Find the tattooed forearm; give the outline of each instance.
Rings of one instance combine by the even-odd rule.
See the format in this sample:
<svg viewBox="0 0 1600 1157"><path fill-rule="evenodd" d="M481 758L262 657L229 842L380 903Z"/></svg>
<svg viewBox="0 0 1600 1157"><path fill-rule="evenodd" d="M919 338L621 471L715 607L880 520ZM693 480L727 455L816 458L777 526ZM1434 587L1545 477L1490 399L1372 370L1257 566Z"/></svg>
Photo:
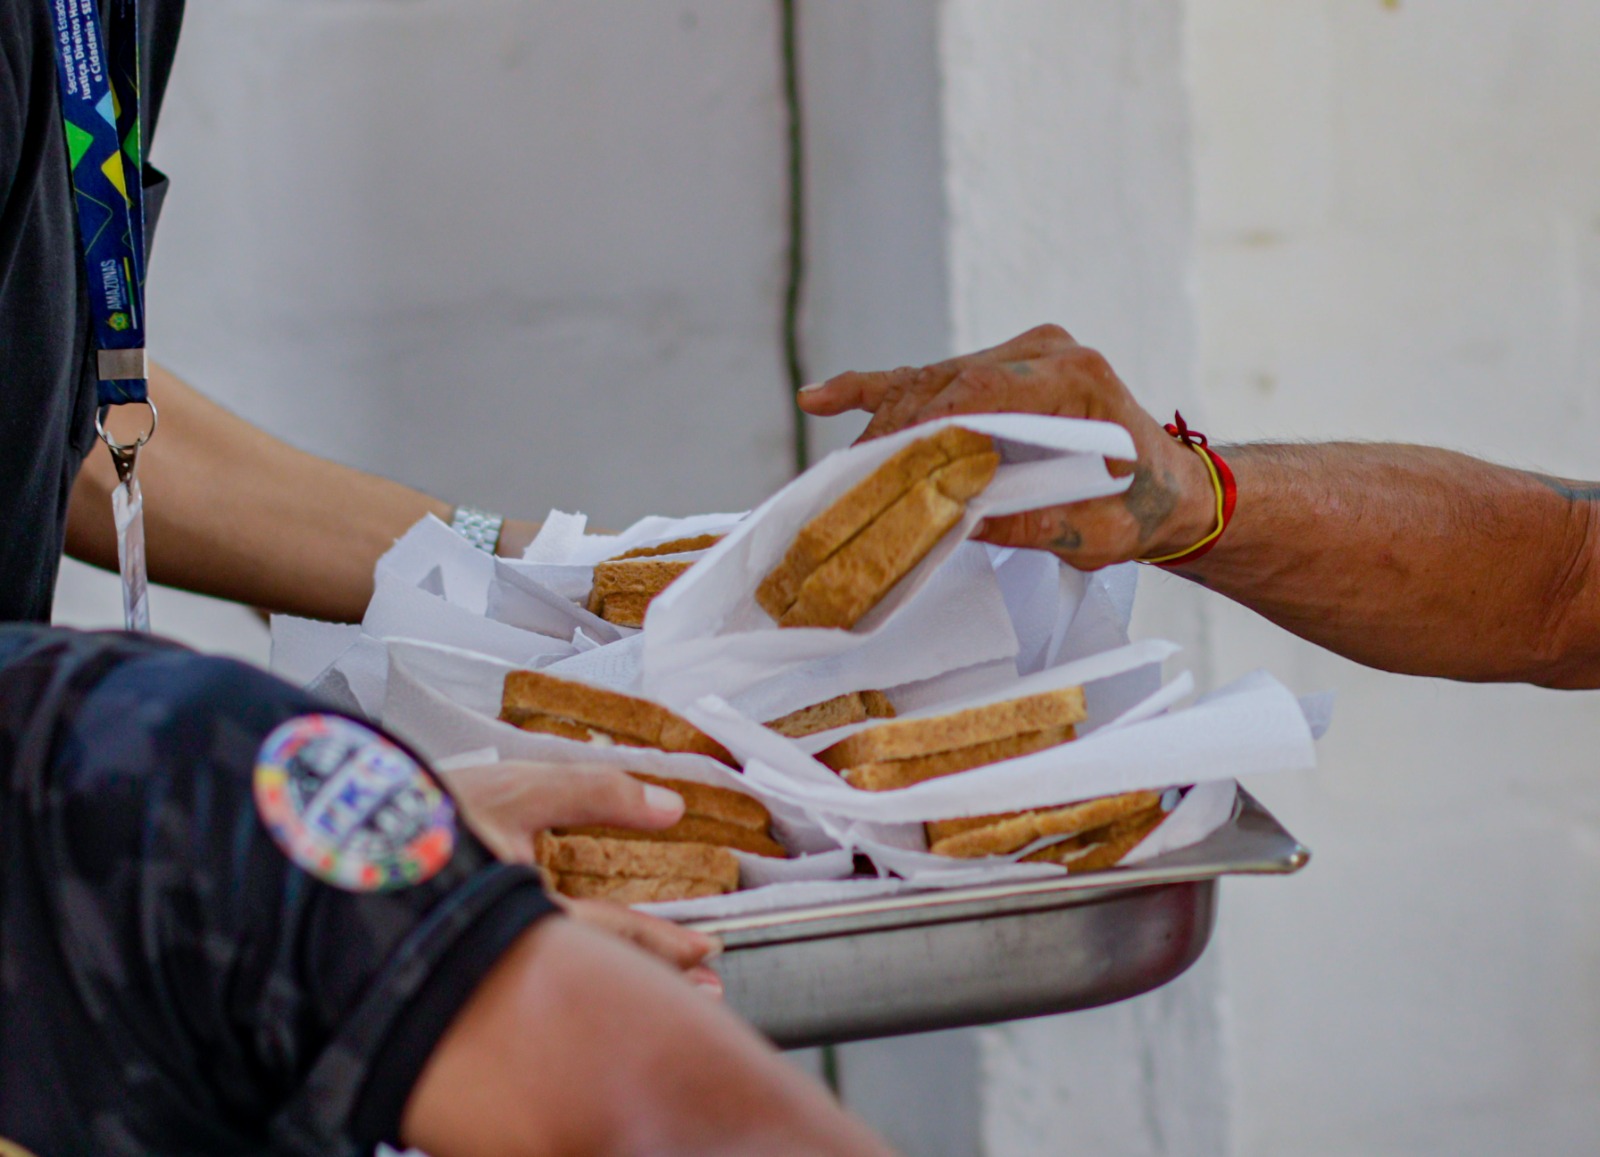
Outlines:
<svg viewBox="0 0 1600 1157"><path fill-rule="evenodd" d="M1148 542L1160 529L1178 506L1179 488L1176 478L1170 473L1164 473L1159 481L1151 468L1141 463L1136 469L1133 481L1123 498L1126 507L1139 527L1141 543Z"/></svg>
<svg viewBox="0 0 1600 1157"><path fill-rule="evenodd" d="M1526 472L1529 476L1570 502L1591 502L1600 501L1600 483L1573 482L1538 473Z"/></svg>

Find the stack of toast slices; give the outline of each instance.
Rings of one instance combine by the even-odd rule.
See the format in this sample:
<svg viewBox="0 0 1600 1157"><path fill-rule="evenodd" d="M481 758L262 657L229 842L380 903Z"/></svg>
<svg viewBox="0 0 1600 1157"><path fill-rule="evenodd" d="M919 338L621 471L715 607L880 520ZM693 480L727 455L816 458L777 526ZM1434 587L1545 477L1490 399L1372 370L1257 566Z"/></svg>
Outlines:
<svg viewBox="0 0 1600 1157"><path fill-rule="evenodd" d="M662 557L702 552L721 542L722 535L708 534L664 542L654 546L634 549L597 564L587 605L588 610L609 622L626 627L642 627L650 602L693 565L694 559L670 558Z"/></svg>
<svg viewBox="0 0 1600 1157"><path fill-rule="evenodd" d="M935 434L908 444L803 526L778 566L758 585L757 603L782 627L851 628L888 594L964 516L968 502L987 488L1000 462L991 437L956 427L948 427Z"/></svg>
<svg viewBox="0 0 1600 1157"><path fill-rule="evenodd" d="M723 894L739 887L739 867L733 851L784 859L788 853L773 836L771 814L756 798L728 788L630 771L636 779L677 792L685 801L684 815L669 828L647 831L600 825L559 828L537 836L534 856L555 890L574 898L607 898L623 903L657 902ZM706 755L736 767L727 750L684 719L650 701L541 672L517 671L506 674L500 719L521 728L602 746L620 745Z"/></svg>
<svg viewBox="0 0 1600 1157"><path fill-rule="evenodd" d="M655 703L592 685L535 671L511 671L505 676L500 719L527 731L546 733L598 746L619 745L707 755L735 768L738 764L721 744L679 716Z"/></svg>
<svg viewBox="0 0 1600 1157"><path fill-rule="evenodd" d="M1069 687L939 715L890 721L864 729L823 750L817 757L855 787L873 791L894 790L1071 742L1086 714L1082 687ZM1011 854L1043 838L1069 837L1029 855L1028 860L1059 863L1075 873L1113 866L1164 819L1160 792L1139 791L1051 808L928 822L925 827L930 852L964 859Z"/></svg>
<svg viewBox="0 0 1600 1157"><path fill-rule="evenodd" d="M770 814L758 800L733 790L694 782L662 778L634 772L633 777L677 792L685 801L684 816L669 828L653 831L597 826L559 828L535 838L535 859L556 892L574 898L606 898L623 904L700 898L730 892L739 887L739 865L733 850L782 859L788 854L772 835Z"/></svg>

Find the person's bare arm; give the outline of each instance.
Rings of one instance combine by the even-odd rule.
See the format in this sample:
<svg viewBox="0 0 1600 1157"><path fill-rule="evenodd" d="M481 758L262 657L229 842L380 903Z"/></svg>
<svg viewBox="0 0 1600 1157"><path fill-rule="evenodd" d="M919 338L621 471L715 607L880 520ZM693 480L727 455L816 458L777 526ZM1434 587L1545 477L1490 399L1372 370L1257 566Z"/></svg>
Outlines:
<svg viewBox="0 0 1600 1157"><path fill-rule="evenodd" d="M408 1100L402 1123L403 1141L436 1157L526 1157L567 1154L600 1157L740 1154L767 1157L884 1157L891 1152L823 1090L782 1059L731 1013L682 985L668 969L622 944L562 919L548 919L521 938L487 976L435 1049Z"/></svg>
<svg viewBox="0 0 1600 1157"><path fill-rule="evenodd" d="M161 414L157 436L139 458L139 475L145 499L148 568L151 580L272 610L337 621L358 621L371 597L374 562L411 525L428 512L449 521L453 506L403 485L295 449L213 403L161 367L153 365L149 391ZM116 481L109 455L98 446L89 454L71 497L66 551L77 559L115 570L116 545L109 498ZM508 523L500 553L520 552L535 530L529 523ZM113 432L128 438L148 419L144 407L130 407L131 414L113 416Z"/></svg>
<svg viewBox="0 0 1600 1157"><path fill-rule="evenodd" d="M1524 681L1561 688L1600 687L1600 485L1545 478L1433 448L1383 444L1218 446L1236 473L1239 497L1234 520L1213 551L1176 572L1238 601L1307 639L1363 663L1398 672L1480 681ZM1111 420L1131 431L1137 452L1133 484L1124 495L995 520L982 530L990 542L1047 549L1085 569L1181 551L1214 526L1213 489L1199 457L1172 438L1139 405L1103 358L1056 327L1040 327L991 350L928 367L839 376L799 396L808 413L827 416L858 408L875 412L867 438L930 419L963 413L1017 411Z"/></svg>
<svg viewBox="0 0 1600 1157"><path fill-rule="evenodd" d="M1521 681L1567 689L1600 687L1600 579L1596 573L1600 485L1544 478L1435 448L1390 444L1321 444L1218 447L1239 478L1240 498L1234 521L1214 551L1177 572L1234 598L1302 637L1369 665L1403 673L1479 681Z"/></svg>

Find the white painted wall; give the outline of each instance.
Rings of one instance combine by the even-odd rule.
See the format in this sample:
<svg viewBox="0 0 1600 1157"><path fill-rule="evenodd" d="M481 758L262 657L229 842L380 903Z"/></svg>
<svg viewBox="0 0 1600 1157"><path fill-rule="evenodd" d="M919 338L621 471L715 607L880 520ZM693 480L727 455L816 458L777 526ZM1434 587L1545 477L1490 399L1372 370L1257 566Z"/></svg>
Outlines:
<svg viewBox="0 0 1600 1157"><path fill-rule="evenodd" d="M1283 4L1265 0L1192 0L1190 34L1200 235L1198 296L1204 393L1214 432L1240 437L1363 437L1440 443L1510 462L1595 478L1599 460L1600 210L1600 9L1580 0L1531 5L1475 0ZM1291 882L1237 882L1224 893L1221 957L1233 1033L1235 1151L1240 1157L1600 1152L1600 812L1600 699L1511 687L1469 687L1368 673L1304 645L1220 602L1209 608L1217 679L1267 664L1300 688L1333 687L1341 698L1317 774L1258 786L1261 793L1317 854L1306 874Z"/></svg>
<svg viewBox="0 0 1600 1157"><path fill-rule="evenodd" d="M1139 0L1111 5L1092 0L947 0L942 28L952 323L958 348L992 345L1037 322L1057 321L1106 353L1157 413L1182 406L1197 418L1193 310L1189 290L1194 247L1188 101L1183 72L1183 7L1174 0ZM1162 992L1108 1009L992 1028L981 1033L984 1151L994 1157L1023 1157L1070 1152L1219 1157L1227 1151L1228 1119L1217 972L1209 960ZM1189 642L1188 664L1202 658L1192 592L1158 577L1145 585L1140 629Z"/></svg>
<svg viewBox="0 0 1600 1157"><path fill-rule="evenodd" d="M815 381L846 370L926 363L956 353L950 330L944 124L940 95L943 83L938 37L940 5L920 0L801 0L798 19L801 90L805 127L806 273L803 315L803 349L808 377ZM865 422L851 417L810 422L814 458L851 441Z"/></svg>
<svg viewBox="0 0 1600 1157"><path fill-rule="evenodd" d="M539 515L554 503L615 523L648 508L671 512L743 507L787 478L787 407L776 335L784 237L777 5L718 0L636 4L619 0L346 0L218 0L193 7L156 155L176 178L153 275L182 281L156 284L154 326L167 357L225 402L292 439L449 497Z"/></svg>

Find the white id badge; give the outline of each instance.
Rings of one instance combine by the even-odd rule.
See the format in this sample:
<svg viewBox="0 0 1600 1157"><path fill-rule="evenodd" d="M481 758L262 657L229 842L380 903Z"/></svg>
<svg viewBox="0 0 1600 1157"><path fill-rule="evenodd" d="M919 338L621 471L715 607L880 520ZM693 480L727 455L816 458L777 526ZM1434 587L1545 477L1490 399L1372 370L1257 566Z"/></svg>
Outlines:
<svg viewBox="0 0 1600 1157"><path fill-rule="evenodd" d="M158 418L155 405L147 400L151 425L134 443L118 443L106 430L104 420L109 407L103 407L96 415L96 430L111 454L118 482L112 493L112 505L116 532L125 626L128 631L150 632L148 587L142 492L137 476L138 453L154 434Z"/></svg>
<svg viewBox="0 0 1600 1157"><path fill-rule="evenodd" d="M150 632L142 494L137 477L130 475L126 482L115 487L112 496L126 630L142 632Z"/></svg>

